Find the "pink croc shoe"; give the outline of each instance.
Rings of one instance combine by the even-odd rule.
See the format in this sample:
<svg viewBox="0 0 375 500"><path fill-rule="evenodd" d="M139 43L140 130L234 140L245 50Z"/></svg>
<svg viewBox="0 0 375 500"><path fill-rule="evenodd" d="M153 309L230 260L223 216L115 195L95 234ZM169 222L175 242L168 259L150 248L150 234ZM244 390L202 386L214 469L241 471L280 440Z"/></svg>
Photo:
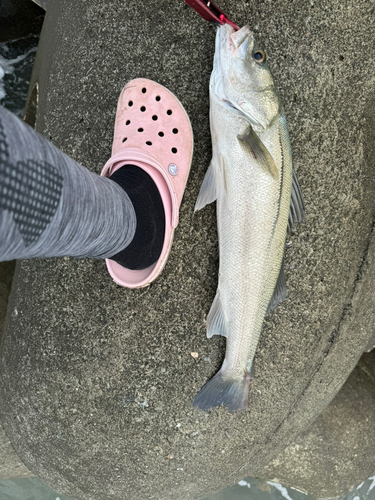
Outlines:
<svg viewBox="0 0 375 500"><path fill-rule="evenodd" d="M158 277L165 265L170 252L175 228L178 226L179 209L190 170L193 150L193 134L189 118L182 105L174 95L163 86L150 80L140 78L131 81L124 87L119 99L116 116L112 156L101 172L101 176L109 176L126 163L140 167L150 175L158 188L163 202L165 214L165 235L163 248L159 260L151 266L143 270L130 270L111 260L106 258L108 271L116 283L129 288L145 287Z"/></svg>

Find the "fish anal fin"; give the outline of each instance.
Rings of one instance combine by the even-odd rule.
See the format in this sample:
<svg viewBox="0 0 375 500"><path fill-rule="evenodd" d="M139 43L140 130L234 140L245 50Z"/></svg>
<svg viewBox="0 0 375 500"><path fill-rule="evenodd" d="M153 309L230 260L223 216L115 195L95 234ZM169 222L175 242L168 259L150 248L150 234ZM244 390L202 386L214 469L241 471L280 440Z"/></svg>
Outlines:
<svg viewBox="0 0 375 500"><path fill-rule="evenodd" d="M244 133L237 136L238 139L242 147L246 148L248 152L258 163L264 171L276 179L279 177L279 174L274 161L271 155L268 150L259 138L255 132L250 125L249 125Z"/></svg>
<svg viewBox="0 0 375 500"><path fill-rule="evenodd" d="M295 170L293 168L291 201L288 223L288 233L290 233L295 223L304 222L305 218L305 208L299 184Z"/></svg>
<svg viewBox="0 0 375 500"><path fill-rule="evenodd" d="M285 276L284 271L284 259L283 261L280 270L278 279L272 296L267 310L267 313L271 312L276 306L285 300L287 293Z"/></svg>
<svg viewBox="0 0 375 500"><path fill-rule="evenodd" d="M211 306L211 308L207 317L207 337L210 338L214 335L221 335L227 337L228 335L226 322L220 298L219 289Z"/></svg>

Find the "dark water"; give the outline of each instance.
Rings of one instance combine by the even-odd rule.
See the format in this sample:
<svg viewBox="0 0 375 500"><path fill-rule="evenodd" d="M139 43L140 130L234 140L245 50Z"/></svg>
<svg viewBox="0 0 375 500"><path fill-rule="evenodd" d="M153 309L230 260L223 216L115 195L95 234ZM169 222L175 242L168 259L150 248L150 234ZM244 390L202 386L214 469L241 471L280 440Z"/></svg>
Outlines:
<svg viewBox="0 0 375 500"><path fill-rule="evenodd" d="M24 108L30 79L38 43L39 37L35 35L30 36L7 42L0 43L0 104L13 112L18 116L22 118Z"/></svg>
<svg viewBox="0 0 375 500"><path fill-rule="evenodd" d="M27 37L0 44L0 104L22 117L27 95L28 86L39 38L35 34ZM247 478L237 484L203 500L312 500L312 498L296 490L284 487L277 483L259 481L252 478ZM0 500L68 500L67 498L51 489L37 478L0 480ZM375 476L370 478L353 491L344 496L341 500L375 500ZM181 498L175 500L185 500Z"/></svg>

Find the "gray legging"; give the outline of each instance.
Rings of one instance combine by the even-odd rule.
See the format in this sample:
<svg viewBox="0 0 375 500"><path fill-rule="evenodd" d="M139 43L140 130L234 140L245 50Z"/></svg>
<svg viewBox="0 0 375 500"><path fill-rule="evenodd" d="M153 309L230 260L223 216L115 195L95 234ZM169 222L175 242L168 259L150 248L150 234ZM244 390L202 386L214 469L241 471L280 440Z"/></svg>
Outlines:
<svg viewBox="0 0 375 500"><path fill-rule="evenodd" d="M136 229L136 219L133 207L127 194L118 184L91 172L66 155L14 115L0 106L0 261L23 258L62 256L105 258L110 257L127 247L132 240Z"/></svg>

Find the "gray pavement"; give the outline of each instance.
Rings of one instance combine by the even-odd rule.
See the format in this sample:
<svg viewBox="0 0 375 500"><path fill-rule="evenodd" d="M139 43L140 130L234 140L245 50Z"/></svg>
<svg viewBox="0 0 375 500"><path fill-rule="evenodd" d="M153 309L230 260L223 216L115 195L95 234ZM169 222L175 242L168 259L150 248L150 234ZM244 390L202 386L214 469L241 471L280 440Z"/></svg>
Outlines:
<svg viewBox="0 0 375 500"><path fill-rule="evenodd" d="M205 414L191 407L191 401L203 384L218 370L224 355L225 339L206 339L204 322L217 286L218 254L214 205L195 215L192 210L211 154L208 114L208 84L214 48L214 30L180 0L78 1L49 1L33 79L41 84L36 129L77 161L98 173L109 156L116 104L122 86L133 77L148 77L165 85L180 98L191 118L196 144L191 175L180 212L180 221L169 261L161 277L147 289L128 291L111 282L103 262L91 260L55 259L24 261L18 270L13 288L2 355L1 410L5 430L18 454L31 471L68 497L89 500L201 498L249 475L255 476L318 417L346 380L374 332L375 317L373 284L375 247L373 239L374 159L374 129L373 4L370 0L321 2L220 1L220 7L239 24L251 23L267 53L286 110L296 168L306 203L306 224L296 228L286 255L288 299L266 318L256 358L256 377L252 386L248 412L234 415L221 408ZM351 479L361 483L368 471L353 469ZM197 362L190 354L198 351Z"/></svg>

